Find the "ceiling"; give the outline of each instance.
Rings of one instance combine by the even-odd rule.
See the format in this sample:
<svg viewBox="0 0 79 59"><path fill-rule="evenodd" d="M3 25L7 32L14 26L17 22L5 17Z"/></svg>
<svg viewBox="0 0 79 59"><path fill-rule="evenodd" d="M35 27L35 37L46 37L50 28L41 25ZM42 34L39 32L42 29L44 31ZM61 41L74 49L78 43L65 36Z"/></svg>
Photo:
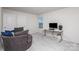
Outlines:
<svg viewBox="0 0 79 59"><path fill-rule="evenodd" d="M65 8L66 7L5 7L3 8L8 9L18 11L29 13L38 15L46 13L53 11L54 11Z"/></svg>

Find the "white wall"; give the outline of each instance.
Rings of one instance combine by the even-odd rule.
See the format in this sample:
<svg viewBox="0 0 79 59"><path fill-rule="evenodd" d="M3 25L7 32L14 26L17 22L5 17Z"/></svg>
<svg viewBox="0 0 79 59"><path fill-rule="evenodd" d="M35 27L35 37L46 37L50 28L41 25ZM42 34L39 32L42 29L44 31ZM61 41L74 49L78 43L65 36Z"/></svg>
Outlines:
<svg viewBox="0 0 79 59"><path fill-rule="evenodd" d="M13 11L13 10L8 10L8 9L5 9L3 10L3 19L4 21L3 22L4 24L3 24L4 26L3 26L5 28L6 27L6 24L8 24L7 27L15 28L14 27L24 27L25 30L27 30L27 29L30 30L31 33L35 32L37 28L36 22L37 22L37 16L32 14L24 13L23 12ZM10 19L12 20L10 21ZM13 24L13 25L12 25ZM11 25L11 26L10 25ZM12 27L13 26L13 27Z"/></svg>
<svg viewBox="0 0 79 59"><path fill-rule="evenodd" d="M2 8L0 6L0 34L1 36L2 24Z"/></svg>
<svg viewBox="0 0 79 59"><path fill-rule="evenodd" d="M48 23L51 22L58 22L58 23L63 25L64 36L63 34L64 41L65 40L66 40L74 42L79 43L79 8L77 7L78 8L74 7L75 8L66 8L52 12L41 15L44 17L44 28L48 28Z"/></svg>
<svg viewBox="0 0 79 59"><path fill-rule="evenodd" d="M40 15L41 16L45 17L44 18L44 28L42 29L48 29L48 25L49 27L48 23L51 22L58 22L58 23L63 25L64 36L63 34L64 41L65 40L66 40L74 42L79 43L79 8L77 7L78 8L74 7L76 8L66 8L52 12ZM10 10L4 10L4 13L8 13L13 14L16 16L16 27L22 26L26 28L24 29L28 29L32 32L38 31L36 30L38 29L37 25L38 27L37 23L38 25L37 20L37 16L35 15L30 14L26 13L19 12Z"/></svg>

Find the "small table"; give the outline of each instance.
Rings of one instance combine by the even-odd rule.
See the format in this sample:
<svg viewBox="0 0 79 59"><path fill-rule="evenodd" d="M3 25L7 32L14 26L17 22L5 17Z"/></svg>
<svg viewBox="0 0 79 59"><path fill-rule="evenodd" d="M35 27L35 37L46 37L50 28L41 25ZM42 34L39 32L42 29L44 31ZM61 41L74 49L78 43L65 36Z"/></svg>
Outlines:
<svg viewBox="0 0 79 59"><path fill-rule="evenodd" d="M59 30L58 31L52 30L48 30L44 29L44 36L46 36L46 34L50 32L51 34L52 32L52 36L54 34L61 37L61 40L58 42L60 42L64 39L62 38L63 34L63 31Z"/></svg>

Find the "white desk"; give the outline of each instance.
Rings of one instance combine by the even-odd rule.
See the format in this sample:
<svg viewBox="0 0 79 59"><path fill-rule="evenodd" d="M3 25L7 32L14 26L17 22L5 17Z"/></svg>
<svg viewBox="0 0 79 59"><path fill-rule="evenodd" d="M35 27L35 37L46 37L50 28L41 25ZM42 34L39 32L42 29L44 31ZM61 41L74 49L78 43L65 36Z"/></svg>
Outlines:
<svg viewBox="0 0 79 59"><path fill-rule="evenodd" d="M56 35L61 37L60 41L58 42L60 42L64 39L62 38L63 34L63 31L61 30L50 30L44 29L44 35L45 37L47 33L52 33L52 35Z"/></svg>

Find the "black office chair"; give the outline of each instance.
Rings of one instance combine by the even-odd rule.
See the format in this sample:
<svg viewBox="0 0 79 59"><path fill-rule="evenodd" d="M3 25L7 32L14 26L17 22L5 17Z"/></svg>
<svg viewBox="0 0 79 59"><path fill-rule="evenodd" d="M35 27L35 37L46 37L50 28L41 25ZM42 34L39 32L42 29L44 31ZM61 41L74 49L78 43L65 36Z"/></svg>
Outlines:
<svg viewBox="0 0 79 59"><path fill-rule="evenodd" d="M62 37L63 33L62 35L63 31L61 31L63 28L63 26L61 25L59 25L59 29L61 32L60 32L56 35L61 37L61 40L59 41L60 43L63 39Z"/></svg>
<svg viewBox="0 0 79 59"><path fill-rule="evenodd" d="M59 30L62 30L63 26L61 25L59 25Z"/></svg>

